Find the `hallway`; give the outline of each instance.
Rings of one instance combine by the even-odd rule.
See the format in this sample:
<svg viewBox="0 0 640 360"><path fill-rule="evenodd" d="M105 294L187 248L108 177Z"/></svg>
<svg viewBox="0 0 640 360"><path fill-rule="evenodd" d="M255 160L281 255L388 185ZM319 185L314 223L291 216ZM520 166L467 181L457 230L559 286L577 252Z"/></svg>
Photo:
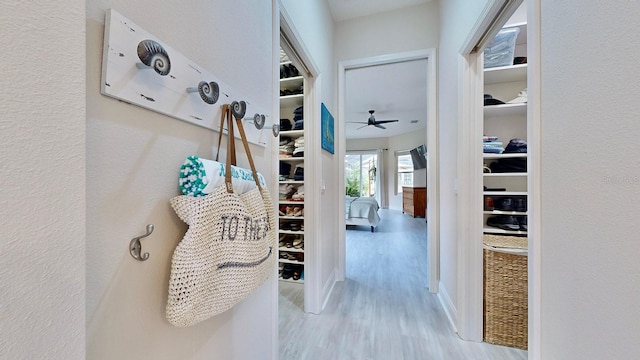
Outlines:
<svg viewBox="0 0 640 360"><path fill-rule="evenodd" d="M414 219L395 210L380 210L382 221L373 235L366 227L348 228L346 245L347 267L346 281L337 283L333 293L321 315L304 314L302 310L302 285L280 282L279 311L280 345L280 360L382 360L395 359L418 360L422 359L447 360L488 359L495 360L527 359L527 353L521 350L460 340L453 331L435 295L429 293L426 284L426 224L423 218Z"/></svg>

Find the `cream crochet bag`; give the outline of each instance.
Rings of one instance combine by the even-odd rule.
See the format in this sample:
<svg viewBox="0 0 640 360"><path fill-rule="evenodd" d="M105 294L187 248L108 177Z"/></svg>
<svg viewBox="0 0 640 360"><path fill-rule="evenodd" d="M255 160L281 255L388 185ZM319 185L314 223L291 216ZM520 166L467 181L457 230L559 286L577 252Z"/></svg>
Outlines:
<svg viewBox="0 0 640 360"><path fill-rule="evenodd" d="M170 200L171 205L179 217L189 225L189 229L174 251L172 262L166 311L167 320L176 327L191 326L229 309L248 296L267 279L270 274L275 273L276 243L274 208L268 190L260 185L241 121L237 118L237 125L250 163L253 176L256 181L257 188L240 195L233 192L230 171L225 174L226 184L218 187L210 194L202 197L178 196ZM223 117L221 121L228 120L229 138L233 138L234 131L230 108L226 104L223 108ZM227 153L226 170L231 168L230 154L235 151L233 141L227 141Z"/></svg>

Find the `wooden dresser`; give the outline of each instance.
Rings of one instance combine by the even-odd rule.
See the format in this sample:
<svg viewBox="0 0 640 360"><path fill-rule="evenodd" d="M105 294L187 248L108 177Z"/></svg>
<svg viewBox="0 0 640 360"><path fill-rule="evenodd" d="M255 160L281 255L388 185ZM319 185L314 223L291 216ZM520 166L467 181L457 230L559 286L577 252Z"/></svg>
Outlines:
<svg viewBox="0 0 640 360"><path fill-rule="evenodd" d="M403 203L403 213L406 213L414 217L426 217L426 207L427 203L426 194L426 187L402 187Z"/></svg>

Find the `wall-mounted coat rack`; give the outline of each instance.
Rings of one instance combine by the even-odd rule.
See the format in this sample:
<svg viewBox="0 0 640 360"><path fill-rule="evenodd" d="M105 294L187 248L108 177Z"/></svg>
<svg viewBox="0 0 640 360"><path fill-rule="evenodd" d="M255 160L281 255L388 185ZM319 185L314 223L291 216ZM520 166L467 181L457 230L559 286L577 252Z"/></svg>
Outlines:
<svg viewBox="0 0 640 360"><path fill-rule="evenodd" d="M228 103L243 98L248 113L265 114L267 108L247 99L213 74L190 60L114 10L110 8L106 13L101 92L105 95L200 126L213 130L218 132L221 110L219 103ZM254 120L255 128L246 128L247 141L258 145L266 146L268 136L264 133L258 125Z"/></svg>

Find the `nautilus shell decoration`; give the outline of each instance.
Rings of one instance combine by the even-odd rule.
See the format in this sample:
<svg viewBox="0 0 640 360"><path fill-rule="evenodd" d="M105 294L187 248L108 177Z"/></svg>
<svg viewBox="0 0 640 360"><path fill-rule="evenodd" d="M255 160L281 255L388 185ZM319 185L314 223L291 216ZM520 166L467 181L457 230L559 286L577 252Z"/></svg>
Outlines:
<svg viewBox="0 0 640 360"><path fill-rule="evenodd" d="M254 126L259 130L260 130L264 127L265 123L265 116L260 114L256 113L253 118Z"/></svg>
<svg viewBox="0 0 640 360"><path fill-rule="evenodd" d="M153 68L159 75L165 76L169 74L171 67L171 62L168 54L164 48L158 42L151 40L142 40L137 47L137 54L142 63Z"/></svg>
<svg viewBox="0 0 640 360"><path fill-rule="evenodd" d="M231 104L231 109L234 116L238 119L243 119L244 116L246 112L246 105L245 101L233 101Z"/></svg>
<svg viewBox="0 0 640 360"><path fill-rule="evenodd" d="M214 104L218 101L219 95L219 84L213 81L208 83L205 81L201 81L198 85L198 92L203 101L209 104Z"/></svg>

